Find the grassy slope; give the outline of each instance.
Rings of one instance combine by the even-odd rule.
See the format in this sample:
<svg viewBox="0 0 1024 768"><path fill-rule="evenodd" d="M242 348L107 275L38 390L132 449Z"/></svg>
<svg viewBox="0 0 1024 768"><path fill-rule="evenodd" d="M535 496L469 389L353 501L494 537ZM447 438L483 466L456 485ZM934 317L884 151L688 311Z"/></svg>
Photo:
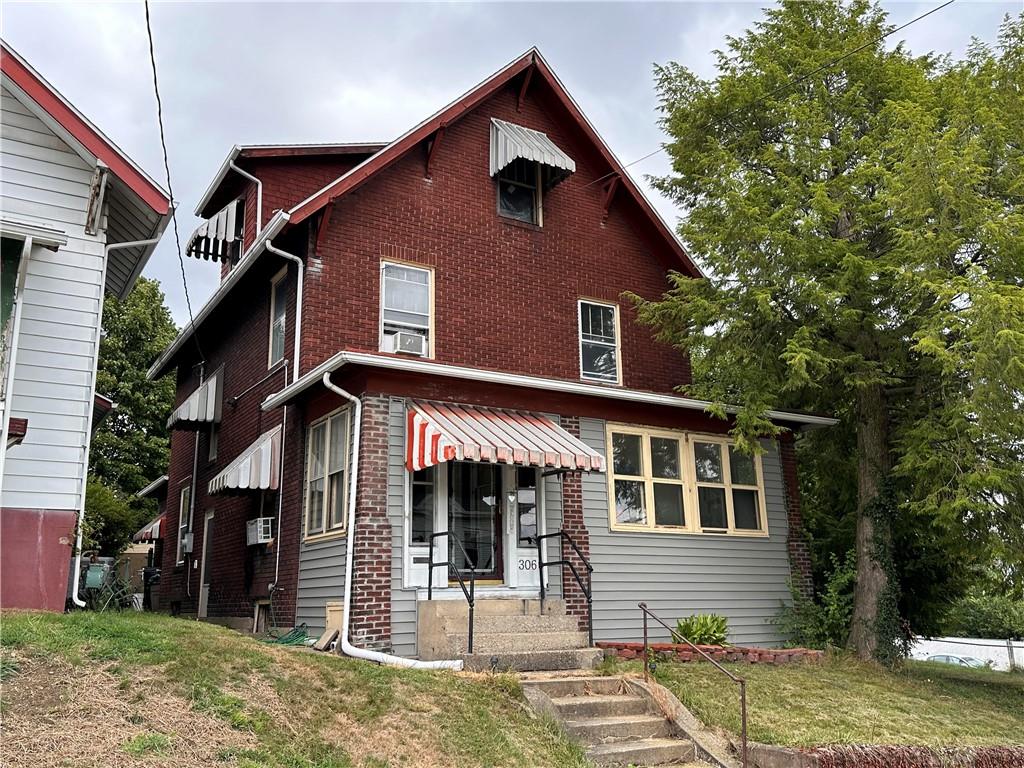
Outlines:
<svg viewBox="0 0 1024 768"><path fill-rule="evenodd" d="M1024 675L959 668L935 663L909 662L905 671L895 674L841 655L816 664L798 663L780 667L764 665L729 665L731 671L746 678L750 739L762 742L793 746L810 746L828 744L893 744L939 746L1014 745L1024 743ZM661 663L656 668L657 678L703 721L735 733L739 732L738 688L707 663ZM611 671L640 670L638 662L610 665Z"/></svg>
<svg viewBox="0 0 1024 768"><path fill-rule="evenodd" d="M29 745L37 728L76 730L72 717L82 709L65 704L88 681L98 699L108 677L126 703L114 700L95 716L123 709L110 723L78 723L78 727L115 731L116 756L103 758L109 764L142 764L205 765L207 752L223 765L328 768L402 766L584 766L583 754L551 724L535 717L525 704L516 678L509 676L475 676L393 669L329 655L269 646L219 627L159 615L78 613L69 615L6 613L0 625L3 653L0 675L5 678L4 717ZM38 705L64 678L77 679L73 687L53 696L52 707ZM19 748L9 729L5 752ZM65 765L78 765L71 749ZM223 744L195 744L201 740L220 740ZM221 738L219 728L238 738ZM173 718L160 716L181 709ZM25 718L38 718L38 728ZM203 717L207 722L183 723Z"/></svg>

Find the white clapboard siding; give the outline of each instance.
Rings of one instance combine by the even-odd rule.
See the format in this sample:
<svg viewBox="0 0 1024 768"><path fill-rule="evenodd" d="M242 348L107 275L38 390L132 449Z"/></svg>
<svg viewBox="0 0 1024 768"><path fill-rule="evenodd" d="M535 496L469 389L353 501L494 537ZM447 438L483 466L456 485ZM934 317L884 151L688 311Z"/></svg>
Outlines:
<svg viewBox="0 0 1024 768"><path fill-rule="evenodd" d="M95 353L99 338L103 288L103 236L86 235L84 227L93 168L5 88L0 95L0 207L5 218L52 226L66 231L68 243L55 252L35 247L27 265L10 416L28 418L28 433L23 443L7 451L0 505L4 507L75 510L79 506L88 432L91 422Z"/></svg>

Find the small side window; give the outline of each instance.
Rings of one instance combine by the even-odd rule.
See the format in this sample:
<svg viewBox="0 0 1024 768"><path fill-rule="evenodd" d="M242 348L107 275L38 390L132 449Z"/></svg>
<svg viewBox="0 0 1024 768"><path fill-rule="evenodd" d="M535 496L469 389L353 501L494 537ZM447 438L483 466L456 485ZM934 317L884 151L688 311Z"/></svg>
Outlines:
<svg viewBox="0 0 1024 768"><path fill-rule="evenodd" d="M399 263L382 262L381 305L381 351L420 356L431 356L432 323L432 270Z"/></svg>
<svg viewBox="0 0 1024 768"><path fill-rule="evenodd" d="M286 280L287 270L283 269L273 279L271 283L271 294L270 317L268 367L271 367L283 359L285 350L285 333L287 298L286 292L287 286Z"/></svg>
<svg viewBox="0 0 1024 768"><path fill-rule="evenodd" d="M500 215L531 224L541 224L541 169L538 163L522 159L518 159L505 167L497 174L498 204L498 211Z"/></svg>
<svg viewBox="0 0 1024 768"><path fill-rule="evenodd" d="M619 360L617 305L607 304L581 300L579 304L579 335L581 379L611 383L619 383L621 379Z"/></svg>

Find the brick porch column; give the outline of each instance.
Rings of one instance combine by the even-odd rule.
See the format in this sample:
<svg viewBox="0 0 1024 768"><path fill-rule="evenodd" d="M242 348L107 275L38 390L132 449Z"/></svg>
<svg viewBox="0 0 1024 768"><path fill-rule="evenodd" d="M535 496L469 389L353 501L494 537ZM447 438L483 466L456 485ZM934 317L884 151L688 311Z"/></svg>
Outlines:
<svg viewBox="0 0 1024 768"><path fill-rule="evenodd" d="M571 536L586 557L590 559L589 533L586 527L583 512L582 485L582 472L570 472L560 476L562 484L562 529ZM577 616L579 630L588 631L588 616L586 599L568 566L563 566L561 575L567 615ZM567 542L562 539L560 552L562 558L573 563L581 577L586 580L586 567ZM561 416L560 421L561 426L578 439L580 435L579 421L577 417Z"/></svg>
<svg viewBox="0 0 1024 768"><path fill-rule="evenodd" d="M391 650L391 526L387 516L388 436L389 410L387 398L363 395L362 400L362 419L356 513L356 535L354 543L350 629L354 644L377 650Z"/></svg>
<svg viewBox="0 0 1024 768"><path fill-rule="evenodd" d="M807 542L802 518L795 449L795 439L792 432L786 431L780 435L778 439L780 458L784 480L788 528L787 541L792 581L795 589L808 598L813 595L813 585L809 547Z"/></svg>

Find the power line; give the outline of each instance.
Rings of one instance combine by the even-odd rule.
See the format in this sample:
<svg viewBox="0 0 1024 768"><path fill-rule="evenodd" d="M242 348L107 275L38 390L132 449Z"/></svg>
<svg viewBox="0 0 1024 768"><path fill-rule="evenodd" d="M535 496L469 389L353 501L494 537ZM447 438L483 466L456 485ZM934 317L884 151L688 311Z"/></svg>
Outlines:
<svg viewBox="0 0 1024 768"><path fill-rule="evenodd" d="M162 109L162 101L159 89L155 53L150 14L149 0L144 0L146 28L152 72L152 79L157 108L158 124L168 191L171 202L171 215L180 270L191 331L201 361L205 360L196 331L188 286L174 199L164 125Z"/></svg>
<svg viewBox="0 0 1024 768"><path fill-rule="evenodd" d="M709 124L708 128L714 127L739 112L756 106L786 90L807 80L819 73L833 67L857 53L875 45L890 36L954 3L956 0L947 1L887 32L870 40L855 48L803 75L789 80L767 94L750 103L734 109ZM621 167L625 169L637 164L665 150L668 146L663 144L653 151ZM583 186L583 189L618 174L618 171L612 171Z"/></svg>

